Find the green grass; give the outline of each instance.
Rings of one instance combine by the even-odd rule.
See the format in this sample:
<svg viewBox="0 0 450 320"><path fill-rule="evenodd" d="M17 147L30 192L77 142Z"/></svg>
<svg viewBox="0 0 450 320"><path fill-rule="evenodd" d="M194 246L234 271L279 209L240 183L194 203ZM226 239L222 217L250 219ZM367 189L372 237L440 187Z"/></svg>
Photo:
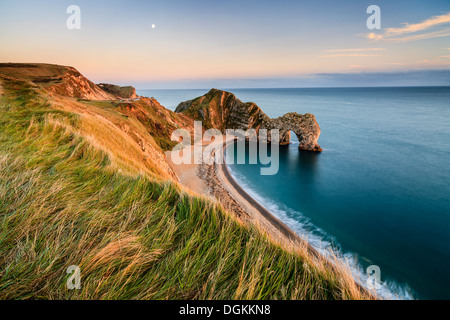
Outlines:
<svg viewBox="0 0 450 320"><path fill-rule="evenodd" d="M43 92L31 86L6 80L3 85L5 93L0 102L0 299L357 299L364 298L348 276L340 276L324 267L314 264L311 257L282 249L256 228L244 226L217 204L203 198L184 194L174 183L156 180L144 175L124 175L114 170L107 155L88 143L87 139L66 128L78 126L78 115L53 109ZM68 291L66 270L71 264L81 267L81 290Z"/></svg>
<svg viewBox="0 0 450 320"><path fill-rule="evenodd" d="M94 101L82 99L77 99L78 101L90 106L103 109L117 109L119 102L115 101Z"/></svg>

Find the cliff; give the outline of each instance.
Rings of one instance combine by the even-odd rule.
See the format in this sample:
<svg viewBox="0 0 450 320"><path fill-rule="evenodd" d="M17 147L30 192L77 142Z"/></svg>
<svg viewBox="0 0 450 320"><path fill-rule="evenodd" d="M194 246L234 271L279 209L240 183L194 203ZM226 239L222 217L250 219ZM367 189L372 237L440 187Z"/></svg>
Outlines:
<svg viewBox="0 0 450 320"><path fill-rule="evenodd" d="M114 100L114 96L103 90L85 77L73 67L35 63L31 64L13 63L0 63L0 74L5 76L28 81L46 90L47 92L69 97L91 100Z"/></svg>
<svg viewBox="0 0 450 320"><path fill-rule="evenodd" d="M237 99L235 95L231 93L215 89L211 89L208 93L195 99L180 103L174 112L187 114L197 120L201 120L205 128L216 128L222 131L229 129L244 129L259 128L264 121L270 120L255 103L244 103Z"/></svg>
<svg viewBox="0 0 450 320"><path fill-rule="evenodd" d="M177 114L163 107L156 99L152 98L143 97L136 101L117 103L117 111L128 118L136 120L143 125L163 151L171 150L179 142L172 141L170 139L173 132L177 129L185 129L189 131L193 134L193 120L188 116L181 114Z"/></svg>
<svg viewBox="0 0 450 320"><path fill-rule="evenodd" d="M176 114L166 109L153 99L143 98L138 101L99 100L104 94L72 68L46 65L23 65L15 67L10 66L0 68L0 226L0 297L4 300L38 299L129 300L210 300L353 299L372 298L361 291L350 274L336 270L311 253L304 244L294 248L292 241L285 246L269 236L259 223L249 227L209 197L197 196L174 181L172 173L163 153L168 134L174 127L192 128L192 118L184 114ZM67 268L72 265L80 266L82 274L82 290L67 290ZM234 126L257 125L247 118L229 117ZM96 97L92 100L77 99L76 95ZM241 106L240 110L246 114L257 110L255 106L251 111Z"/></svg>
<svg viewBox="0 0 450 320"><path fill-rule="evenodd" d="M117 85L101 83L97 85L106 92L118 98L119 99L137 99L140 97L136 94L136 90L134 87L130 86L126 86L122 87Z"/></svg>
<svg viewBox="0 0 450 320"><path fill-rule="evenodd" d="M95 138L97 146L113 158L118 167L127 166L132 167L138 172L147 172L158 177L168 177L177 178L165 159L164 153L178 143L170 140L172 132L176 129L183 128L193 131L193 120L187 116L175 113L163 107L154 99L144 98L134 101L121 101L124 99L133 98L135 94L134 88L108 85L106 91L83 76L75 68L48 64L29 64L5 63L0 65L0 82L17 89L11 91L19 100L24 100L25 96L22 92L24 87L46 100L55 108L79 116L79 124L74 128L70 128L76 133L89 139Z"/></svg>
<svg viewBox="0 0 450 320"><path fill-rule="evenodd" d="M278 144L290 144L291 130L296 134L300 143L298 149L318 152L323 151L317 142L319 138L321 131L314 115L308 113L304 115L296 113L289 113L276 119L272 119L265 114L255 103L249 102L245 103L236 98L234 94L222 90L212 89L206 94L195 99L180 103L176 110L176 112L185 114L197 120L201 120L205 128L216 128L222 131L229 129L241 129L245 130L252 129L268 129L270 139L270 130L279 129L280 138Z"/></svg>

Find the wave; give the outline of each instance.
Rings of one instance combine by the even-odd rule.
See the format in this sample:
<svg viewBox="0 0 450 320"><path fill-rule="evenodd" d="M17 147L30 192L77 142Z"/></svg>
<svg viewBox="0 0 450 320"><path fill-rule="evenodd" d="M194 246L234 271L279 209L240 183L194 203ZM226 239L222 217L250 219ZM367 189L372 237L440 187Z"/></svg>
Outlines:
<svg viewBox="0 0 450 320"><path fill-rule="evenodd" d="M344 252L336 238L329 234L312 223L305 215L282 204L266 198L257 193L251 186L245 176L237 172L227 165L228 170L237 183L254 199L264 207L277 218L285 224L299 236L307 241L312 247L318 251L325 257L331 260L336 256L343 258L348 265L353 276L363 287L367 288L369 277L360 262L357 254L352 252ZM376 288L376 292L381 299L394 300L414 300L414 295L413 290L406 284L400 284L393 280L388 279L378 284Z"/></svg>

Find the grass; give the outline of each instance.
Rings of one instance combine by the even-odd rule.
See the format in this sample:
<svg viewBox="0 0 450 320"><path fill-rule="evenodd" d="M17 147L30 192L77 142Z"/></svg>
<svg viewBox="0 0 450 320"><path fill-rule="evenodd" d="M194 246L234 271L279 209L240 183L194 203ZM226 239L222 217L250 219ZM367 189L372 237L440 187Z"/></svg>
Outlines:
<svg viewBox="0 0 450 320"><path fill-rule="evenodd" d="M127 175L117 169L114 151L106 152L107 148L96 142L96 131L91 129L88 136L83 129L85 115L55 109L50 99L43 91L26 83L4 80L0 106L0 299L363 299L369 297L360 291L348 273L332 271L309 256L304 248L283 249L255 227L244 226L215 202L185 193L173 182L159 178L137 166L130 166ZM81 290L68 290L66 270L71 264L81 267Z"/></svg>

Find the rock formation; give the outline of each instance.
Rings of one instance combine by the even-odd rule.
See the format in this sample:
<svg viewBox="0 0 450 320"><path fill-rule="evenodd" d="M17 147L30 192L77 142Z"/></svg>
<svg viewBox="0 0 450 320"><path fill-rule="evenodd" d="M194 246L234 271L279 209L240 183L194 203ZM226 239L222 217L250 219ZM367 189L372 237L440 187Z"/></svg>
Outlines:
<svg viewBox="0 0 450 320"><path fill-rule="evenodd" d="M252 129L268 129L270 139L270 130L278 129L280 134L278 144L290 144L291 130L297 135L299 142L299 149L318 152L322 151L317 141L321 133L320 128L313 114L307 114L303 115L296 113L289 113L281 117L274 119L269 118L255 103L250 102L244 103L237 99L234 94L216 89L213 89L205 95L192 100L180 103L175 112L186 114L197 120L201 120L206 129L212 128L216 128L222 131L229 129L241 129L245 130Z"/></svg>
<svg viewBox="0 0 450 320"><path fill-rule="evenodd" d="M25 64L13 63L0 63L0 94L5 91L5 83L18 92L24 88L40 97L50 105L59 107L65 111L81 115L80 120L88 126L81 125L73 130L88 137L95 135L98 142L96 146L110 155L114 154L117 160L139 170L143 170L164 178L171 177L178 179L176 175L166 160L164 152L172 148L179 143L171 140L172 132L177 129L186 129L193 135L193 119L183 114L177 114L163 107L157 100L141 97L137 100L131 99L135 89L130 87L123 90L118 86L107 87L119 88L119 93L109 93L86 78L74 68L70 67L46 64L29 63Z"/></svg>
<svg viewBox="0 0 450 320"><path fill-rule="evenodd" d="M249 129L253 128L258 129L265 120L270 120L255 103L244 103L237 99L234 94L216 89L212 89L205 95L192 100L180 103L174 112L183 113L190 116L194 119L202 121L205 128L216 128L222 131L229 129Z"/></svg>
<svg viewBox="0 0 450 320"><path fill-rule="evenodd" d="M119 99L137 99L140 97L136 94L136 90L134 87L130 86L126 86L122 87L117 85L101 83L102 84L98 84L98 88L99 87L108 93L118 98Z"/></svg>
<svg viewBox="0 0 450 320"><path fill-rule="evenodd" d="M45 89L47 92L69 97L91 100L112 100L116 98L100 88L81 74L74 67L35 63L31 64L13 63L0 63L0 74L11 77L29 81Z"/></svg>
<svg viewBox="0 0 450 320"><path fill-rule="evenodd" d="M270 130L273 129L278 129L280 138L279 143L282 144L290 144L291 130L295 133L299 141L299 149L311 151L321 152L322 150L317 141L320 135L321 131L314 115L308 113L303 115L296 113L288 113L281 117L274 119L270 119L262 124L261 128Z"/></svg>
<svg viewBox="0 0 450 320"><path fill-rule="evenodd" d="M117 110L123 115L135 119L144 125L146 129L152 136L157 144L164 150L170 150L179 143L170 139L173 132L177 129L184 129L189 131L192 136L194 132L193 120L184 114L177 114L165 108L156 99L150 98L142 97L139 100L126 102L125 101L117 103Z"/></svg>

